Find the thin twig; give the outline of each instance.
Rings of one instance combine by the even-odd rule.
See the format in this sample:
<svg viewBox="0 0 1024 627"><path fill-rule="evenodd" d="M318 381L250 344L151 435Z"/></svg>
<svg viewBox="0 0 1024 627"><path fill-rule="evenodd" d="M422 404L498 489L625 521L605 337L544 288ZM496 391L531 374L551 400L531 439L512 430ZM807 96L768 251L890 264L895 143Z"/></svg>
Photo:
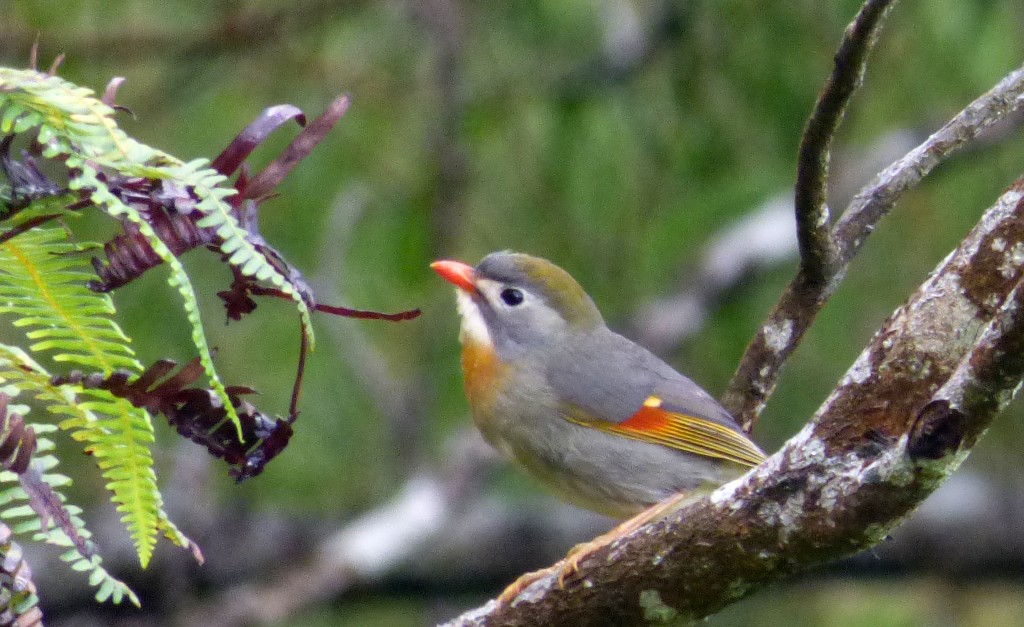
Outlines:
<svg viewBox="0 0 1024 627"><path fill-rule="evenodd" d="M304 375L309 343L309 339L306 330L300 319L299 327L300 343L296 374L290 399L289 407L288 422L292 423L298 418L298 405L301 392L301 386Z"/></svg>
<svg viewBox="0 0 1024 627"><path fill-rule="evenodd" d="M678 350L684 341L699 334L710 316L733 295L762 273L777 268L792 267L799 256L795 227L792 187L765 200L708 238L695 264L691 263L682 271L682 279L674 290L663 292L655 299L639 307L629 320L629 336L658 355L669 355ZM905 155L928 136L924 132L896 129L874 139L870 145L832 154L833 173L830 177L829 199L833 206L846 206L867 180L895 160ZM1010 122L998 133L984 133L985 141L992 142L1002 141L1020 126ZM980 150L984 145L980 138L973 146Z"/></svg>
<svg viewBox="0 0 1024 627"><path fill-rule="evenodd" d="M339 316L352 318L381 320L395 322L411 320L419 317L422 313L420 309L405 310L392 313L380 312L369 310L354 309L341 306L329 305L321 303L314 303L312 308L317 311ZM252 295L268 296L284 300L292 300L292 296L283 290L257 285L252 285L247 288Z"/></svg>
<svg viewBox="0 0 1024 627"><path fill-rule="evenodd" d="M0 245L19 235L35 227L50 221L61 217L61 214L44 214L32 218L4 232L0 233Z"/></svg>
<svg viewBox="0 0 1024 627"><path fill-rule="evenodd" d="M341 365L347 367L356 382L363 388L365 397L372 400L382 420L380 424L390 445L384 448L390 452L395 476L407 476L416 469L418 461L423 459L427 440L424 430L426 423L424 399L429 396L421 368L401 374L392 367L382 349L371 340L363 326L334 324L327 327L328 341L332 343ZM333 204L322 240L331 244L319 246L319 254L312 266L318 270L310 279L322 299L342 303L348 299L338 278L347 269L347 255L358 223L366 212L369 199L364 184L351 181ZM397 316L409 315L398 311Z"/></svg>
<svg viewBox="0 0 1024 627"><path fill-rule="evenodd" d="M947 160L974 140L980 132L1011 113L1024 108L1024 66L1010 73L988 92L975 100L923 143L884 170L853 199L832 230L838 253L827 282L818 289L809 289L810 282L802 267L785 291L747 348L722 399L723 404L749 433L775 387L783 364L798 344L844 275L849 264L881 218L887 214L902 195L918 183L937 165Z"/></svg>
<svg viewBox="0 0 1024 627"><path fill-rule="evenodd" d="M845 32L843 40L836 54L834 67L806 125L800 144L794 197L797 223L797 235L800 247L802 270L809 288L822 290L831 277L836 254L836 243L832 238L827 201L827 186L831 146L848 104L863 80L868 54L876 41L878 31L893 0L868 0Z"/></svg>
<svg viewBox="0 0 1024 627"><path fill-rule="evenodd" d="M921 144L881 172L856 195L837 222L834 229L841 262L846 264L855 256L878 221L888 213L900 196L931 172L933 168L964 147L986 129L1012 113L1024 109L1024 65L1006 76L990 90L975 100Z"/></svg>

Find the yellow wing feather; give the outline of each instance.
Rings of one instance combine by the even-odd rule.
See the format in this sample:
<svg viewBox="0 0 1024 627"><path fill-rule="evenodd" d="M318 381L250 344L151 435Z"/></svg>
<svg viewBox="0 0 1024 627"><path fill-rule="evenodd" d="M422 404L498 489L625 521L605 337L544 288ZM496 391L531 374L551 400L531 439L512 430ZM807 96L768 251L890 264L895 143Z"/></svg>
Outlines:
<svg viewBox="0 0 1024 627"><path fill-rule="evenodd" d="M662 401L654 395L644 401L643 407L628 419L620 423L582 419L568 417L571 422L637 440L661 445L693 454L725 460L747 466L756 466L766 459L762 451L741 433L728 427L703 418L669 411L661 408Z"/></svg>

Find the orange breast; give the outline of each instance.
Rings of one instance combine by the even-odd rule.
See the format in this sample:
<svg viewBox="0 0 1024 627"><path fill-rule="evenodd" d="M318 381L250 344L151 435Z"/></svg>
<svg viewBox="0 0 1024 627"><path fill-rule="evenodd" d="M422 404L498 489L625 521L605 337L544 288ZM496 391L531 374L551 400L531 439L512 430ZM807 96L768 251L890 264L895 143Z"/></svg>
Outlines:
<svg viewBox="0 0 1024 627"><path fill-rule="evenodd" d="M464 339L461 357L461 361L467 397L474 414L485 413L489 411L495 395L501 372L505 367L497 358L490 345L473 341L468 339Z"/></svg>

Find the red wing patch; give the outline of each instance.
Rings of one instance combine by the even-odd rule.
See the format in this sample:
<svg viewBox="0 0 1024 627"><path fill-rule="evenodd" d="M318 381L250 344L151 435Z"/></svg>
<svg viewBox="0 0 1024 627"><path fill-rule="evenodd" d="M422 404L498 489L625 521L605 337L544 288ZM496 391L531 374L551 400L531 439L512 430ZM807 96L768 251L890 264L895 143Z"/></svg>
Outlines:
<svg viewBox="0 0 1024 627"><path fill-rule="evenodd" d="M656 405L649 401L657 397L650 397L640 409L628 419L617 425L618 427L629 430L654 433L662 431L671 425L671 415L660 408L660 400Z"/></svg>
<svg viewBox="0 0 1024 627"><path fill-rule="evenodd" d="M726 460L749 466L759 465L765 458L764 453L741 433L726 426L699 417L668 411L661 408L662 402L655 396L650 396L636 413L620 424L601 421L569 419L579 424L639 440L657 444L694 454Z"/></svg>

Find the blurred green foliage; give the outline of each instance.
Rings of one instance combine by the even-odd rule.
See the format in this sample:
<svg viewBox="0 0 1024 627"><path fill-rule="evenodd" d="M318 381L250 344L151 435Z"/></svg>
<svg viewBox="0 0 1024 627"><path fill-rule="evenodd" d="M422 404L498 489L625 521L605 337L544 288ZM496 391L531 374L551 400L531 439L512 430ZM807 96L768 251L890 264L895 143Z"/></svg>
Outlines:
<svg viewBox="0 0 1024 627"><path fill-rule="evenodd" d="M182 158L212 157L264 107L287 101L315 116L339 91L351 93L354 105L325 142L283 183L280 198L262 205L263 233L325 293L349 306L385 310L422 306L423 317L404 325L320 318L294 442L260 478L236 488L223 479L225 496L271 508L345 517L390 495L414 459L434 459L449 434L467 423L457 364L456 320L450 290L426 268L431 260L447 255L473 262L491 250L511 248L549 257L577 276L613 325L622 325L640 303L676 288L709 237L765 200L791 187L801 127L828 72L836 44L859 2L670 1L658 4L625 0L538 2L405 2L106 0L72 3L24 0L0 5L0 64L23 67L37 35L44 67L59 51L68 54L60 72L71 80L100 90L112 75L126 76L118 101L133 111L121 120L128 133ZM941 168L884 220L789 366L754 435L771 451L807 420L877 327L956 243L1001 190L1022 172L1024 142L1010 140L957 158ZM896 129L933 130L1024 59L1024 12L1017 2L939 0L900 3L892 13L837 143L839 151L861 149ZM213 293L229 280L196 251L190 258L223 379L261 389L264 409L284 413L297 349L296 323L286 303L262 302L254 317L226 326ZM792 264L760 275L730 296L699 336L666 358L713 392L722 390L749 338L791 275ZM178 305L159 277L148 277L114 295L143 360L189 356ZM388 419L359 376L369 365L351 345L363 333L397 379L417 389L417 414L405 422ZM1005 472L1024 440L1019 421L1006 416L978 448L975 463ZM635 63L628 55L633 23L655 30ZM290 139L286 129L255 154L256 170Z"/></svg>

